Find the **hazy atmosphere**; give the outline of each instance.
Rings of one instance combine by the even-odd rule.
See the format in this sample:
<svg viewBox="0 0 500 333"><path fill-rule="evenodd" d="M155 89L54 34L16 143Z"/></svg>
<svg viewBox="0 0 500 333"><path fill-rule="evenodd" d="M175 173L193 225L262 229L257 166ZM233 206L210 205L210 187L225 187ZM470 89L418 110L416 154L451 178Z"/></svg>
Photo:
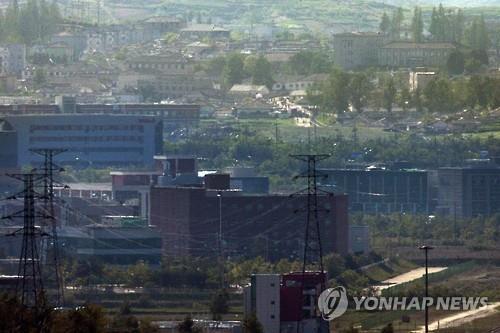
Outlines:
<svg viewBox="0 0 500 333"><path fill-rule="evenodd" d="M97 333L500 333L500 0L413 1L281 0L271 1L181 0L0 0L0 332Z"/></svg>

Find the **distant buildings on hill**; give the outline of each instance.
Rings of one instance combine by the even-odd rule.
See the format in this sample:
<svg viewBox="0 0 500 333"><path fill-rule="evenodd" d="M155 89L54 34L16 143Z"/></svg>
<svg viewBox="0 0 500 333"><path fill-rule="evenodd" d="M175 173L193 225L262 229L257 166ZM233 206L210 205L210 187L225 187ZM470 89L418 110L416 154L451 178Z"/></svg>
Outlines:
<svg viewBox="0 0 500 333"><path fill-rule="evenodd" d="M455 50L456 46L451 43L440 42L440 43L431 42L417 43L405 41L392 41L385 35L381 33L360 32L334 34L334 44L333 42L335 64L342 68L347 70L365 67L379 66L392 68L439 67L445 65L451 52Z"/></svg>

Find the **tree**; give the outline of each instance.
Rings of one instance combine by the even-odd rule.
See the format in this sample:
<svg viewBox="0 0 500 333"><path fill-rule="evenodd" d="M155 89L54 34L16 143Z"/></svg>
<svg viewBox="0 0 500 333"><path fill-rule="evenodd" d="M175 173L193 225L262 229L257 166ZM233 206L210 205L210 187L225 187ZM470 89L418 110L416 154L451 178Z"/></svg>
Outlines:
<svg viewBox="0 0 500 333"><path fill-rule="evenodd" d="M429 31L431 34L434 41L447 41L447 27L449 26L448 22L448 18L445 12L444 8L441 3L437 9L434 7L432 12L430 25L429 27Z"/></svg>
<svg viewBox="0 0 500 333"><path fill-rule="evenodd" d="M464 72L465 60L464 54L460 51L458 50L454 50L456 51L451 52L448 58L447 63L447 69L449 74L454 75L458 75L463 73Z"/></svg>
<svg viewBox="0 0 500 333"><path fill-rule="evenodd" d="M180 333L201 333L202 331L201 327L196 326L194 322L190 316L187 316L183 321L178 324L177 328L179 332Z"/></svg>
<svg viewBox="0 0 500 333"><path fill-rule="evenodd" d="M288 70L290 73L302 75L308 75L318 73L327 73L331 69L332 63L327 52L321 51L308 51L301 51L291 57L287 64Z"/></svg>
<svg viewBox="0 0 500 333"><path fill-rule="evenodd" d="M33 77L33 82L35 86L39 88L40 87L47 82L47 74L44 68L40 67L37 67L35 70Z"/></svg>
<svg viewBox="0 0 500 333"><path fill-rule="evenodd" d="M243 58L241 55L233 53L226 58L226 62L222 73L223 79L223 84L226 89L230 89L234 84L241 83L244 77L244 65Z"/></svg>
<svg viewBox="0 0 500 333"><path fill-rule="evenodd" d="M90 304L85 305L73 310L57 312L50 332L57 333L73 332L76 333L98 333L105 332L106 330L107 321L102 307Z"/></svg>
<svg viewBox="0 0 500 333"><path fill-rule="evenodd" d="M412 20L411 26L412 36L414 42L419 43L423 41L423 28L424 30L422 15L421 9L418 6L414 8L414 14Z"/></svg>
<svg viewBox="0 0 500 333"><path fill-rule="evenodd" d="M402 109L406 111L411 105L412 103L412 96L408 87L406 85L401 88L401 89L398 96L398 104Z"/></svg>
<svg viewBox="0 0 500 333"><path fill-rule="evenodd" d="M476 17L471 24L467 30L465 34L465 44L474 50L488 50L491 44L488 34L483 14L480 17Z"/></svg>
<svg viewBox="0 0 500 333"><path fill-rule="evenodd" d="M389 17L386 12L384 12L379 26L380 31L385 34L388 34L390 30L391 25L391 21Z"/></svg>
<svg viewBox="0 0 500 333"><path fill-rule="evenodd" d="M243 323L243 333L263 333L263 328L260 322L259 322L255 313L251 313L251 314L245 317Z"/></svg>
<svg viewBox="0 0 500 333"><path fill-rule="evenodd" d="M399 7L395 10L394 10L391 22L391 29L390 34L393 39L398 40L400 39L402 22L403 22L404 18L404 14L403 9Z"/></svg>
<svg viewBox="0 0 500 333"><path fill-rule="evenodd" d="M450 82L447 78L438 78L429 82L425 88L423 92L425 97L425 105L429 111L434 112L451 112L454 108L454 101L452 89Z"/></svg>
<svg viewBox="0 0 500 333"><path fill-rule="evenodd" d="M452 41L456 43L458 43L462 42L464 33L465 22L465 18L462 10L458 9L453 20L453 24Z"/></svg>
<svg viewBox="0 0 500 333"><path fill-rule="evenodd" d="M364 72L359 72L352 75L349 85L350 90L351 94L351 102L355 110L360 113L364 110L363 109L367 104L368 99L367 98L369 93L372 88L372 86L368 76Z"/></svg>
<svg viewBox="0 0 500 333"><path fill-rule="evenodd" d="M350 75L342 70L337 69L333 69L329 76L328 80L323 84L322 88L321 105L323 110L332 110L338 113L341 113L347 110L349 106L349 102L351 94L349 89L350 83Z"/></svg>
<svg viewBox="0 0 500 333"><path fill-rule="evenodd" d="M212 299L210 306L210 311L212 315L212 319L215 320L220 320L222 319L222 315L227 313L229 309L228 300L229 302L229 295L225 289L221 289L216 293Z"/></svg>
<svg viewBox="0 0 500 333"><path fill-rule="evenodd" d="M269 88L272 86L273 82L271 65L267 59L261 54L257 59L254 66L252 74L252 84L257 85L265 85Z"/></svg>
<svg viewBox="0 0 500 333"><path fill-rule="evenodd" d="M396 95L397 91L396 89L394 80L392 76L389 76L388 78L384 80L383 87L383 105L386 110L391 114L392 110Z"/></svg>

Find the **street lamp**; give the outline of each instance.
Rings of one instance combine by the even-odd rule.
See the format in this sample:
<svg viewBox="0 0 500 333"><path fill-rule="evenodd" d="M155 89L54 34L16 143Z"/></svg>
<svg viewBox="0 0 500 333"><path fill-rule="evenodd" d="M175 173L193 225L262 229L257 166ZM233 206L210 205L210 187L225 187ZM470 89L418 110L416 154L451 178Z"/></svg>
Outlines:
<svg viewBox="0 0 500 333"><path fill-rule="evenodd" d="M222 290L224 287L224 266L223 251L223 247L222 243L223 241L222 230L223 232L222 225L222 194L220 191L217 193L219 208L219 223L218 244L219 266L220 282L220 286Z"/></svg>
<svg viewBox="0 0 500 333"><path fill-rule="evenodd" d="M427 303L428 295L428 251L435 249L431 246L423 245L418 249L426 251L425 252L425 297L424 301L425 311L425 333L428 333L428 307Z"/></svg>

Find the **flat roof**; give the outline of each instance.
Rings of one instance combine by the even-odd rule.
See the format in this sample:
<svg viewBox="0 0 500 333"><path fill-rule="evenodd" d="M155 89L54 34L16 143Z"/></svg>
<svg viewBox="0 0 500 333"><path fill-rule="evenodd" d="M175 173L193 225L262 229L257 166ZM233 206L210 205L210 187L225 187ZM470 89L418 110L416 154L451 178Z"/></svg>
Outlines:
<svg viewBox="0 0 500 333"><path fill-rule="evenodd" d="M164 173L160 171L111 171L110 174L112 176L118 176L137 175L161 175Z"/></svg>
<svg viewBox="0 0 500 333"><path fill-rule="evenodd" d="M71 188L68 190L81 190L100 191L111 191L112 187L111 183L67 183L67 185Z"/></svg>
<svg viewBox="0 0 500 333"><path fill-rule="evenodd" d="M354 31L352 32L345 32L334 34L334 37L378 37L376 36L382 37L386 36L386 35L380 32L364 32Z"/></svg>

